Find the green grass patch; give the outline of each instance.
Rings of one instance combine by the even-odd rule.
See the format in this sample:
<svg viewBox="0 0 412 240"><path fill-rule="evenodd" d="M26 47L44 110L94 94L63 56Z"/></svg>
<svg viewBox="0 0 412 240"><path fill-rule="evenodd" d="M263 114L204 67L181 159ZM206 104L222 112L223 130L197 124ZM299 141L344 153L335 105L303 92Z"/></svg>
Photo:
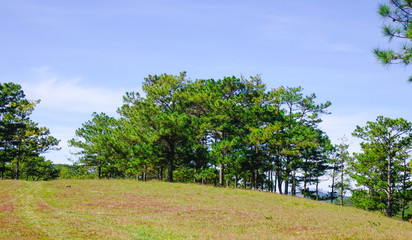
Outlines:
<svg viewBox="0 0 412 240"><path fill-rule="evenodd" d="M381 215L349 207L342 207L326 203L276 194L249 190L217 188L192 184L153 182L140 182L132 180L59 180L47 182L7 181L0 181L0 239L7 239L412 239L412 224L388 218Z"/></svg>

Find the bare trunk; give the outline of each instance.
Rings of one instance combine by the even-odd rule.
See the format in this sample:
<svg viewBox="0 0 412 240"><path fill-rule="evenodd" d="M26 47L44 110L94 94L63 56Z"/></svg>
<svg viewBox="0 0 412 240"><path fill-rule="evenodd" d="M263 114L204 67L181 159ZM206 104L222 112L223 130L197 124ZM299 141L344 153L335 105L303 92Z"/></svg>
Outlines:
<svg viewBox="0 0 412 240"><path fill-rule="evenodd" d="M238 179L236 174L235 176L235 180L234 184L235 190L237 187L237 183Z"/></svg>
<svg viewBox="0 0 412 240"><path fill-rule="evenodd" d="M318 171L316 171L316 200L320 199L319 198L318 193L318 183L319 185ZM318 162L315 163L316 170L317 170L318 164Z"/></svg>
<svg viewBox="0 0 412 240"><path fill-rule="evenodd" d="M404 170L402 182L403 197L402 198L402 220L405 220L404 214L405 212L405 199L404 194L406 190L406 175L407 173L406 168L407 170L406 158L404 158L403 161Z"/></svg>
<svg viewBox="0 0 412 240"><path fill-rule="evenodd" d="M303 180L303 188L302 193L303 197L306 197L306 188L307 182L306 175L307 177L307 172L306 168L304 173Z"/></svg>
<svg viewBox="0 0 412 240"><path fill-rule="evenodd" d="M296 173L295 169L293 169L292 174L292 182L291 191L291 195L294 196L296 195Z"/></svg>
<svg viewBox="0 0 412 240"><path fill-rule="evenodd" d="M391 190L392 192L391 185L391 156L388 157L387 175L387 207L386 212L388 217L392 217L392 195Z"/></svg>
<svg viewBox="0 0 412 240"><path fill-rule="evenodd" d="M101 166L99 166L97 167L98 173L98 179L101 179Z"/></svg>
<svg viewBox="0 0 412 240"><path fill-rule="evenodd" d="M219 167L219 186L222 187L223 185L223 164L220 164Z"/></svg>
<svg viewBox="0 0 412 240"><path fill-rule="evenodd" d="M333 203L334 195L334 191L335 179L335 175L336 163L334 163L333 168L332 176L332 180L331 191L330 202Z"/></svg>
<svg viewBox="0 0 412 240"><path fill-rule="evenodd" d="M279 193L282 194L283 194L282 191L282 178L280 174L278 174L278 185Z"/></svg>
<svg viewBox="0 0 412 240"><path fill-rule="evenodd" d="M1 174L1 178L3 181L4 177L5 167L5 163L2 164Z"/></svg>
<svg viewBox="0 0 412 240"><path fill-rule="evenodd" d="M270 169L268 172L269 177L268 186L268 191L271 192L272 192L273 188L273 183L272 172Z"/></svg>
<svg viewBox="0 0 412 240"><path fill-rule="evenodd" d="M344 185L344 181L343 183L344 177L343 179L344 171L344 161L342 157L341 162L341 194L340 192L341 196L341 206L343 206L343 199Z"/></svg>
<svg viewBox="0 0 412 240"><path fill-rule="evenodd" d="M173 182L173 176L174 164L175 148L175 144L172 140L169 144L169 153L167 154L168 170L167 178L167 182Z"/></svg>
<svg viewBox="0 0 412 240"><path fill-rule="evenodd" d="M258 180L257 182L258 173L257 169L255 169L254 174L254 189L257 190L258 188Z"/></svg>
<svg viewBox="0 0 412 240"><path fill-rule="evenodd" d="M215 174L214 180L214 186L217 186L217 180L218 180ZM216 166L214 166L215 172L216 174L217 169Z"/></svg>
<svg viewBox="0 0 412 240"><path fill-rule="evenodd" d="M284 195L288 195L289 180L288 177L285 181L284 187L285 185Z"/></svg>
<svg viewBox="0 0 412 240"><path fill-rule="evenodd" d="M404 214L405 212L405 199L402 199L402 220L405 220Z"/></svg>
<svg viewBox="0 0 412 240"><path fill-rule="evenodd" d="M1 178L3 181L4 177L5 167L5 162L3 162L1 170ZM5 147L4 149L4 153L6 154L7 157L7 147Z"/></svg>
<svg viewBox="0 0 412 240"><path fill-rule="evenodd" d="M162 181L163 175L163 170L161 166L159 169L158 176L158 180L161 181Z"/></svg>
<svg viewBox="0 0 412 240"><path fill-rule="evenodd" d="M288 168L286 168L285 175L286 175L285 184L284 183L285 187L284 194L287 195L289 194L289 185L290 169ZM286 165L288 165L290 161L289 157L288 156Z"/></svg>
<svg viewBox="0 0 412 240"><path fill-rule="evenodd" d="M15 180L18 180L19 178L19 166L21 151L20 153L21 149L21 144L19 144L18 153L18 154L16 158L15 173Z"/></svg>

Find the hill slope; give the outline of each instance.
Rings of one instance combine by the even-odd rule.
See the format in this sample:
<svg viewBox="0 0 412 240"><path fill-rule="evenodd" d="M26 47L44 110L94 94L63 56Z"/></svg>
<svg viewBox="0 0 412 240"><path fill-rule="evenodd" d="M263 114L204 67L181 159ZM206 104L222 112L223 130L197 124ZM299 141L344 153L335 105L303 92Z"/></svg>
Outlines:
<svg viewBox="0 0 412 240"><path fill-rule="evenodd" d="M412 224L391 219L372 213L353 208L334 206L327 203L263 192L217 188L190 184L174 184L158 182L140 182L129 180L62 180L47 182L30 182L7 180L1 180L0 185L0 239L7 239L412 239Z"/></svg>

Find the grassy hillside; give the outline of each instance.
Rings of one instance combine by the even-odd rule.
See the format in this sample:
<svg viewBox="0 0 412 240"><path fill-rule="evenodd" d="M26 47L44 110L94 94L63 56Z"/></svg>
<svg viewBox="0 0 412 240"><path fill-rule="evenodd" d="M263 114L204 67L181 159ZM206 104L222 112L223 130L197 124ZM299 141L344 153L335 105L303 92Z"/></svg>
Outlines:
<svg viewBox="0 0 412 240"><path fill-rule="evenodd" d="M335 206L325 203L270 193L209 187L191 184L174 184L158 182L140 182L129 180L62 180L47 182L31 182L4 180L0 182L0 239L412 239L412 224L390 219L380 215L352 208Z"/></svg>

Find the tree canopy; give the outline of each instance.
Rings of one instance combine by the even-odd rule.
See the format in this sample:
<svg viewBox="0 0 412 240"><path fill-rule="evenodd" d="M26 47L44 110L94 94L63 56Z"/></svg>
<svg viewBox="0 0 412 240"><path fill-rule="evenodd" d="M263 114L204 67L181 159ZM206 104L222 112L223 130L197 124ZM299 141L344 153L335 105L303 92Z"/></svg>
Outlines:
<svg viewBox="0 0 412 240"><path fill-rule="evenodd" d="M301 181L306 189L306 184L318 184L328 168L327 162L332 147L326 134L318 128L322 114L328 114L327 109L332 103L317 103L315 94L304 96L302 88L281 87L268 90L259 76L248 78L226 77L218 80L210 79L189 80L184 72L177 76L165 74L148 76L143 83L144 94L129 92L124 95L124 105L117 110L121 117L117 120L103 114L94 114L92 119L76 131L77 138L70 140L69 144L80 148L80 163L88 166L100 176L109 176L109 168L120 177L153 178L164 179L170 182L175 181L209 183L221 186L229 186L262 189L295 195L302 190Z"/></svg>
<svg viewBox="0 0 412 240"><path fill-rule="evenodd" d="M355 203L364 208L369 209L385 211L386 215L391 217L395 211L396 207L405 201L398 201L410 194L411 190L410 181L409 153L412 146L412 123L401 118L397 119L392 119L381 116L378 116L375 122L367 122L366 126L362 127L358 126L353 133L353 135L364 140L361 144L362 152L355 155L354 159L351 163L351 175L356 181L359 186L364 186L366 191L361 189L354 192L354 197Z"/></svg>
<svg viewBox="0 0 412 240"><path fill-rule="evenodd" d="M19 84L9 83L0 84L0 149L1 179L8 175L18 180L21 173L21 164L23 164L23 173L25 177L48 178L44 175L44 171L37 168L51 168L51 161L46 163L41 154L53 149L58 145L59 140L51 136L49 129L40 126L29 118L31 114L40 100L31 101L26 99L24 92Z"/></svg>
<svg viewBox="0 0 412 240"><path fill-rule="evenodd" d="M380 62L385 65L392 64L399 64L410 65L412 58L412 47L411 43L412 37L412 0L389 0L387 3L379 5L379 13L386 21L382 28L384 36L385 36L391 41L395 39L399 40L401 44L397 49L387 49L375 48L374 53L378 60ZM408 82L412 82L412 77L410 77Z"/></svg>

